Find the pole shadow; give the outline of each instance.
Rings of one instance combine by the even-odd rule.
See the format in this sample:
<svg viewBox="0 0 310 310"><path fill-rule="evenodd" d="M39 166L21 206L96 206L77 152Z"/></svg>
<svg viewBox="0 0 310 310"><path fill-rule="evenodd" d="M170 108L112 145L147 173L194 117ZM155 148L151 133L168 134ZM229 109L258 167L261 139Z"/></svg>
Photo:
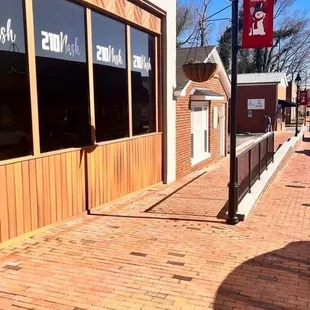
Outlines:
<svg viewBox="0 0 310 310"><path fill-rule="evenodd" d="M309 298L310 294L310 241L291 242L281 249L269 252L249 260L239 266L230 273L218 289L213 309L217 310L226 309L225 304L235 304L236 309L259 309L282 310L297 309L299 307L303 309L310 308Z"/></svg>

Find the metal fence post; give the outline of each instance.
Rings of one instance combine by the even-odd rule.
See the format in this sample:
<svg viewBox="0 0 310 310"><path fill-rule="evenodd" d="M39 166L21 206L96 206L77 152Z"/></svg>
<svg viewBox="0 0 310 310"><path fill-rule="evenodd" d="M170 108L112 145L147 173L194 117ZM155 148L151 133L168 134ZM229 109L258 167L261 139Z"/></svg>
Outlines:
<svg viewBox="0 0 310 310"><path fill-rule="evenodd" d="M252 150L251 148L249 151L249 193L251 193L251 183L252 175L251 170L252 162L251 158Z"/></svg>
<svg viewBox="0 0 310 310"><path fill-rule="evenodd" d="M268 163L269 165L268 160L268 152L269 148L268 150L269 145L268 140L269 142L269 137L267 137L266 142L266 170L268 170Z"/></svg>
<svg viewBox="0 0 310 310"><path fill-rule="evenodd" d="M261 142L259 142L259 178L258 178L260 181L261 171Z"/></svg>
<svg viewBox="0 0 310 310"><path fill-rule="evenodd" d="M274 149L274 133L272 133L272 161L274 164L274 152L275 154Z"/></svg>

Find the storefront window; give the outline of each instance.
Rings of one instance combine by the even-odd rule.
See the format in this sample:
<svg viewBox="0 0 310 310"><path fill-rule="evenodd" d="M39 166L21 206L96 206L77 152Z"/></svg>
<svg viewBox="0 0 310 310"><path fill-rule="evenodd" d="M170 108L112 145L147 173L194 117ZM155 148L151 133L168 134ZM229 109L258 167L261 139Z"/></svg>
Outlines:
<svg viewBox="0 0 310 310"><path fill-rule="evenodd" d="M131 51L132 55L131 59L132 73L132 99L133 121L133 134L137 135L154 132L156 130L155 89L155 40L154 36L148 34L138 30L131 28Z"/></svg>
<svg viewBox="0 0 310 310"><path fill-rule="evenodd" d="M30 94L26 48L24 32L23 0L2 0L0 12L0 93L1 97L0 104L0 160L3 160L32 154L32 136Z"/></svg>
<svg viewBox="0 0 310 310"><path fill-rule="evenodd" d="M128 102L126 62L126 48L125 25L92 11L92 31L94 83L96 132L96 142L104 141L128 137L129 133Z"/></svg>
<svg viewBox="0 0 310 310"><path fill-rule="evenodd" d="M85 12L84 8L65 0L33 0L34 16L36 61L40 133L41 151L44 152L66 148L83 146L90 143L88 74L86 59L85 28Z"/></svg>

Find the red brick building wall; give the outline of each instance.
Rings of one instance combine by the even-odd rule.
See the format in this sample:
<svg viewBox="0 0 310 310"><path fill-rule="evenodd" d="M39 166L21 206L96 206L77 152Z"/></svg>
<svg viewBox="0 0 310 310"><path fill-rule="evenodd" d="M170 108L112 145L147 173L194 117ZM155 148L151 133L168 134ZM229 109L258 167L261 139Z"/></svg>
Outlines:
<svg viewBox="0 0 310 310"><path fill-rule="evenodd" d="M218 124L217 128L213 130L213 107L216 106L220 107L221 105L225 104L225 118L226 124L225 128L226 132L226 147L225 154L227 153L228 133L227 129L228 127L227 98L219 78L216 76L209 81L202 83L198 83L192 82L187 88L185 96L180 96L177 101L176 108L176 174L177 180L189 173L203 168L216 162L220 159L220 125ZM191 119L190 98L190 94L193 88L207 88L207 89L222 95L225 97L225 101L211 101L209 107L209 148L211 156L206 160L192 166L191 161Z"/></svg>
<svg viewBox="0 0 310 310"><path fill-rule="evenodd" d="M276 116L278 93L278 85L252 85L250 86L238 86L237 95L237 113L236 120L237 132L240 133L248 132L255 133L264 132L264 115L270 115L274 130L276 127ZM265 110L252 110L252 117L248 117L248 110L247 105L248 99L265 99Z"/></svg>

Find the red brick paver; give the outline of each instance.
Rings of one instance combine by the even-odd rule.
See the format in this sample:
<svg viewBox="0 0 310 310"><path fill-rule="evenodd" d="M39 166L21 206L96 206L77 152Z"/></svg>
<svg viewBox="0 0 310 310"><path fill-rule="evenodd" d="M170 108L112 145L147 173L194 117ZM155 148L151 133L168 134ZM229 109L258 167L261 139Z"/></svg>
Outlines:
<svg viewBox="0 0 310 310"><path fill-rule="evenodd" d="M236 226L228 226L214 217L214 211L202 213L203 208L213 207L204 203L198 208L197 201L207 199L197 180L190 184L196 184L191 188L185 186L181 198L175 200L174 214L179 205L181 215L172 215L168 213L169 207L156 206L148 213L142 212L143 208L151 205L165 195L178 188L178 184L142 193L135 198L120 201L118 206L104 211L108 216L82 216L0 251L0 309L95 309L260 309L292 309L301 310L310 308L310 174L305 172L310 170L310 142L303 142L259 202L247 221ZM185 215L185 204L200 212L197 217L192 211ZM213 201L222 195L222 187L214 189Z"/></svg>

